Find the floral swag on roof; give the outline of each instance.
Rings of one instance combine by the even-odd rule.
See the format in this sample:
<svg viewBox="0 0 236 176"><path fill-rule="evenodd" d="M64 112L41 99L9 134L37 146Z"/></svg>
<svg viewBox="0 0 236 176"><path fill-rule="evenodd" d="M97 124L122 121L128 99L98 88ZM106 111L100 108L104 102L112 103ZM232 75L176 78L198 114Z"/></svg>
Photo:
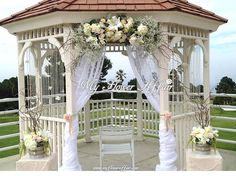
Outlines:
<svg viewBox="0 0 236 176"><path fill-rule="evenodd" d="M119 15L117 16L113 16L110 18L93 19L88 23L81 24L75 31L75 34L73 38L74 44L77 52L78 58L82 57L85 54L91 54L96 56L96 52L100 52L107 43L118 43L135 46L140 46L144 48L147 52L151 53L157 48L161 45L162 37L161 30L160 32L159 24L156 20L151 17L144 17L137 20L133 19L132 17L128 17L124 15Z"/></svg>

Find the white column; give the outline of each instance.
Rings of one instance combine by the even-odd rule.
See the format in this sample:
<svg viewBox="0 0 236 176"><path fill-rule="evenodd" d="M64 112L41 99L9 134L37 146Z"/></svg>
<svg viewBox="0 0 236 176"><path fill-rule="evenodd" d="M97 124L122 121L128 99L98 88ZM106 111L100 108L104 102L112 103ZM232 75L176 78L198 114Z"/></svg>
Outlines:
<svg viewBox="0 0 236 176"><path fill-rule="evenodd" d="M25 111L25 87L24 70L24 62L22 62L23 58L21 57L23 57L21 53L23 48L23 44L19 43L18 44L18 107L21 111ZM25 130L25 121L21 118L19 113L19 125L20 135L20 139L23 139L23 135Z"/></svg>
<svg viewBox="0 0 236 176"><path fill-rule="evenodd" d="M160 150L159 154L160 164L156 166L156 170L159 171L173 171L177 170L176 163L177 158L176 149L176 142L173 130L171 129L166 129L166 127L164 117L164 113L169 111L169 95L168 90L166 90L160 89L160 115L159 132L159 136ZM160 63L160 68L161 66L160 73L160 81L163 82L168 79L168 65L167 61L165 61ZM162 58L162 60L166 60L166 58Z"/></svg>
<svg viewBox="0 0 236 176"><path fill-rule="evenodd" d="M174 133L171 128L167 130L165 123L164 114L165 112L169 112L169 94L167 89L160 88L160 113L159 132L159 136L160 150L159 154L160 164L156 166L156 171L173 171L177 170L176 163L177 158L176 149L176 143ZM160 76L160 82L163 83L168 79L168 67L169 59L171 58L166 58L169 56L164 56L160 51L156 53L156 58L158 59L160 70L159 74ZM168 42L168 37L164 35L163 39L167 44ZM167 31L166 27L162 25L162 31ZM167 53L171 51L166 51ZM171 56L171 53L168 55Z"/></svg>
<svg viewBox="0 0 236 176"><path fill-rule="evenodd" d="M24 56L26 49L32 46L32 42L27 42L23 44L18 43L18 99L19 97L18 103L19 107L18 107L20 111L25 112L25 89L24 66ZM26 130L25 127L26 127L25 123L26 124L24 120L20 118L19 120L20 126L20 138L22 139L24 131ZM21 115L20 113L19 115Z"/></svg>
<svg viewBox="0 0 236 176"><path fill-rule="evenodd" d="M74 102L75 102L75 88L74 75L71 70L71 60L73 49L72 47L68 47L70 48L66 48L67 52L64 52L64 50L60 49L60 53L63 61L65 65L66 77L66 108L67 114L71 114L73 116L72 127L72 133L70 134L69 126L69 122L66 122L65 131L65 145L63 148L63 158L62 167L58 170L65 171L76 171L81 170L81 168L78 157L77 145L78 127L78 114L77 114ZM69 39L71 32L71 26L69 25L65 25L64 28L64 42L65 42ZM59 42L57 41L53 39L51 40L53 41L54 40L56 44L57 43Z"/></svg>
<svg viewBox="0 0 236 176"><path fill-rule="evenodd" d="M83 113L85 113L84 117L85 129L85 139L86 143L88 143L92 142L90 130L90 101L88 101L85 106L84 108L85 112Z"/></svg>
<svg viewBox="0 0 236 176"><path fill-rule="evenodd" d="M137 82L137 139L138 141L142 141L143 139L143 116L142 109L143 111L142 104L142 93L140 89L140 87Z"/></svg>
<svg viewBox="0 0 236 176"><path fill-rule="evenodd" d="M204 99L207 99L207 103L210 103L210 73L209 68L210 64L209 53L210 53L209 48L209 37L208 35L208 40L204 41L205 50L204 53L204 60L203 64L204 64L203 70L204 92Z"/></svg>

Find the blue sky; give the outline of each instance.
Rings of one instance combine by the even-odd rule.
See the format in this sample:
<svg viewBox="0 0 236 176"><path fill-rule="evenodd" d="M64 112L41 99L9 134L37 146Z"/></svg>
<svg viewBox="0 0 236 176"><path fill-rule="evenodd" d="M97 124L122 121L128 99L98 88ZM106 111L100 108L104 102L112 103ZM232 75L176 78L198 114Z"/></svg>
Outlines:
<svg viewBox="0 0 236 176"><path fill-rule="evenodd" d="M211 76L211 87L215 87L219 81L223 76L227 76L231 77L235 82L236 80L236 21L236 15L235 11L236 1L234 0L228 0L224 1L220 0L189 0L189 1L215 13L228 19L230 19L228 23L220 27L217 32L211 34L210 51L210 61L211 66L210 70ZM4 29L0 27L0 81L6 78L12 77L17 75L17 52L16 41L15 37L11 35ZM1 2L0 11L0 19L4 18L10 15L36 3L41 0L9 0ZM114 70L108 74L113 75L119 68L123 68L127 61L128 65L128 60L124 58L118 63L114 64ZM133 77L132 71L127 70L127 76Z"/></svg>

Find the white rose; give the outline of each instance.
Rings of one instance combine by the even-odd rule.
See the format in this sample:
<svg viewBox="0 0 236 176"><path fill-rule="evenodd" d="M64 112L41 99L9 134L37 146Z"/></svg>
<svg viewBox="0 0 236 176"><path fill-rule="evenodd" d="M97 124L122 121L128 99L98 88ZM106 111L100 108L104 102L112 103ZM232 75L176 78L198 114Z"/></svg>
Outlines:
<svg viewBox="0 0 236 176"><path fill-rule="evenodd" d="M146 26L142 24L140 24L137 29L139 34L141 35L145 35L148 31L148 30L147 26Z"/></svg>
<svg viewBox="0 0 236 176"><path fill-rule="evenodd" d="M90 24L86 23L83 25L83 33L84 31L85 35L89 35L87 36L91 35L91 28Z"/></svg>
<svg viewBox="0 0 236 176"><path fill-rule="evenodd" d="M118 41L121 43L125 42L125 41L127 37L127 36L123 34L122 38Z"/></svg>
<svg viewBox="0 0 236 176"><path fill-rule="evenodd" d="M105 28L106 27L104 23L103 22L99 22L99 24L101 28Z"/></svg>
<svg viewBox="0 0 236 176"><path fill-rule="evenodd" d="M25 145L27 149L34 150L35 150L37 146L37 142L33 140L27 140L29 141L25 141Z"/></svg>
<svg viewBox="0 0 236 176"><path fill-rule="evenodd" d="M31 150L35 150L37 147L37 142L35 141L30 141L29 144L29 149Z"/></svg>
<svg viewBox="0 0 236 176"><path fill-rule="evenodd" d="M127 23L131 26L133 25L134 21L132 17L130 17L127 19Z"/></svg>
<svg viewBox="0 0 236 176"><path fill-rule="evenodd" d="M114 36L113 40L114 42L120 40L120 39L122 36L122 31L117 31Z"/></svg>
<svg viewBox="0 0 236 176"><path fill-rule="evenodd" d="M109 38L111 38L114 34L115 33L111 31L107 31L109 32L106 32L106 36Z"/></svg>
<svg viewBox="0 0 236 176"><path fill-rule="evenodd" d="M92 24L91 27L92 32L95 33L100 34L101 30L101 26L96 24Z"/></svg>
<svg viewBox="0 0 236 176"><path fill-rule="evenodd" d="M214 137L213 133L208 133L208 138L212 139Z"/></svg>
<svg viewBox="0 0 236 176"><path fill-rule="evenodd" d="M129 24L125 24L124 27L124 32L127 33L131 27Z"/></svg>
<svg viewBox="0 0 236 176"><path fill-rule="evenodd" d="M125 25L126 24L126 20L124 19L121 20L122 25Z"/></svg>
<svg viewBox="0 0 236 176"><path fill-rule="evenodd" d="M130 44L134 46L138 45L137 44L136 41L137 41L137 37L135 36L131 36L129 40Z"/></svg>
<svg viewBox="0 0 236 176"><path fill-rule="evenodd" d="M101 21L103 23L107 22L106 21L106 19L105 18L101 18L100 22Z"/></svg>

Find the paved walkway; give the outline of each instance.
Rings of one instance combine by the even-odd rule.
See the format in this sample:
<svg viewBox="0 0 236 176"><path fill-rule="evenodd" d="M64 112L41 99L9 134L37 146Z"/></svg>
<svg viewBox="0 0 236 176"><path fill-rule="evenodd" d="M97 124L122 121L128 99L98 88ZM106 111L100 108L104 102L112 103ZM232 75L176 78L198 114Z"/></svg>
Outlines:
<svg viewBox="0 0 236 176"><path fill-rule="evenodd" d="M160 163L159 162L158 157L159 145L156 138L145 138L143 142L137 141L135 143L135 162L136 170L143 171L151 171L155 170L156 164ZM99 149L98 138L95 136L92 143L85 143L84 140L79 140L78 147L78 152L81 166L83 170L88 171L94 171L99 170ZM109 156L105 156L104 162L103 166L107 169L112 170L122 169L125 170L129 168L130 164L130 157L126 155L113 155ZM236 152L232 151L223 150L219 150L223 158L223 170L228 171L236 171ZM19 156L15 156L5 159L0 159L0 171L11 171L15 170L15 161L18 160Z"/></svg>

